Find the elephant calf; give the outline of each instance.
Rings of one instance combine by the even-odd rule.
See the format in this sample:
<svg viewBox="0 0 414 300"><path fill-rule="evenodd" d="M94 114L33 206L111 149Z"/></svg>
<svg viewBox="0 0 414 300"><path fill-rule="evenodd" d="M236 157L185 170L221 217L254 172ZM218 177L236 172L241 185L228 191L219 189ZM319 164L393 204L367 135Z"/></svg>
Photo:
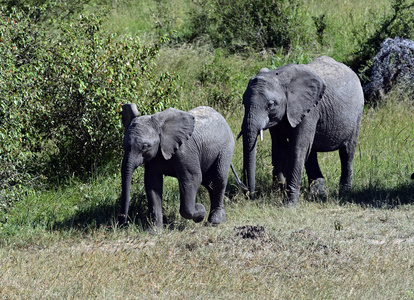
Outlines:
<svg viewBox="0 0 414 300"><path fill-rule="evenodd" d="M186 112L171 108L155 114L146 116L140 116L135 104L124 104L123 109L123 124L126 129L123 144L125 152L122 163L122 199L121 212L118 218L119 223L124 225L127 221L132 174L137 167L145 163L145 170L144 181L150 216L150 221L159 228L163 224L162 211L162 201L163 179L164 175L176 177L179 183L180 197L180 213L182 217L199 222L203 221L206 213L205 207L195 201L198 188L202 185L206 187L209 193L211 204L210 213L207 220L211 223L216 224L226 221L223 200L234 148L234 138L231 130L224 118L211 107L198 107Z"/></svg>

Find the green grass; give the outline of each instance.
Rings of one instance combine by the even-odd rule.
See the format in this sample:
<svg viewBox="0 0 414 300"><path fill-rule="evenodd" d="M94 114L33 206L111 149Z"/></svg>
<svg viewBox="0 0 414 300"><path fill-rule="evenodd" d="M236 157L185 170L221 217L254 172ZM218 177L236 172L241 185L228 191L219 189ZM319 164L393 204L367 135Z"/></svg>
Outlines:
<svg viewBox="0 0 414 300"><path fill-rule="evenodd" d="M258 144L257 167L257 186L259 197L254 201L247 200L236 187L234 176L230 174L225 203L227 222L216 227L211 227L185 220L179 214L179 193L176 179L165 178L163 211L168 223L162 232L152 235L145 232L147 207L143 185L143 168L135 172L130 211L131 225L122 230L115 224L120 204L121 186L120 172L100 171L86 183L76 179L48 191L28 191L26 196L6 212L0 211L0 299L58 299L62 298L91 299L213 299L414 299L414 293L414 182L409 179L414 170L414 101L395 89L384 105L365 109L354 164L354 187L352 193L344 197L338 195L340 168L338 152L319 154L319 160L326 179L329 196L325 202L316 201L307 196L305 175L299 208L287 208L281 205L281 195L271 190L270 136L265 132L264 141ZM204 44L164 46L158 64L159 71L174 70L181 75L181 108L187 110L195 106L209 104L209 97L220 91L232 101L231 109L219 105L215 106L226 118L235 136L239 133L243 115L241 96L249 80L262 66L275 67L292 62L303 63L321 54L327 54L341 60L357 48L352 31L367 22L364 30L370 31L375 25L368 22L373 13L381 14L391 1L377 1L370 4L354 1L324 3L314 0L305 2L308 16L318 16L326 12L327 27L324 45L306 49L298 45L286 53L264 53L249 57L235 55L229 56ZM112 13L113 31L138 34L148 40L153 38L156 5L159 1L137 1ZM175 27L180 28L185 17L184 0L169 10ZM242 143L238 140L232 161L240 174L242 166ZM210 73L225 82L200 82L201 71ZM257 226L256 236L243 238L241 226ZM208 193L201 187L197 199L209 209ZM161 1L166 8L171 4Z"/></svg>
<svg viewBox="0 0 414 300"><path fill-rule="evenodd" d="M326 202L313 201L302 194L299 208L284 208L279 195L270 191L269 137L259 144L258 169L260 196L256 201L246 200L234 185L234 179L231 174L226 200L227 223L212 227L182 219L178 213L178 190L176 180L168 179L165 184L164 208L169 224L160 234L150 235L144 231L146 210L142 187L142 168L136 173L130 217L136 220L127 229L121 230L115 224L121 190L119 175L94 178L87 184L74 181L67 187L48 192L34 193L17 204L8 216L8 222L0 226L0 265L0 296L8 298L101 298L105 299L136 298L143 299L208 298L242 299L257 298L290 299L294 298L317 299L412 299L414 282L414 233L412 225L414 217L414 183L408 178L413 170L413 124L414 106L412 101L398 101L393 98L382 108L367 109L364 113L358 150L355 160L354 193L345 199L338 198L339 160L337 152L321 156L321 164L327 180L330 195ZM262 226L263 230L256 238L243 238L239 228L243 226ZM240 112L236 112L229 122L236 136L240 123ZM237 169L241 169L241 146L238 142L233 160ZM202 189L199 193L199 201L209 207L207 193Z"/></svg>
<svg viewBox="0 0 414 300"><path fill-rule="evenodd" d="M318 17L325 15L326 28L324 31L323 46L315 44L315 47L320 51L340 61L344 61L349 54L353 53L359 49L358 40L356 37L367 36L373 32L378 26L378 18L385 16L391 6L392 1L386 0L381 0L376 2L348 1L331 1L305 0L304 3L306 14L310 17ZM313 25L309 20L309 27Z"/></svg>

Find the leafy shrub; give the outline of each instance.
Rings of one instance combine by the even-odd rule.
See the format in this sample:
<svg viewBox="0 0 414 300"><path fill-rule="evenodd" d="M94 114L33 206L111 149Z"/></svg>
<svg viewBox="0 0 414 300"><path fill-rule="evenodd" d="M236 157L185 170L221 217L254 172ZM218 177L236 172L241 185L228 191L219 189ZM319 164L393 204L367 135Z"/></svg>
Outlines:
<svg viewBox="0 0 414 300"><path fill-rule="evenodd" d="M102 23L105 16L82 16L70 23L62 23L51 36L41 29L42 24L34 23L32 16L47 13L46 7L30 8L22 12L15 9L9 11L3 7L0 11L0 97L0 183L1 197L5 198L5 190L20 184L27 185L31 178L47 177L57 179L66 178L72 174L85 175L96 167L112 160L120 154L123 132L120 119L120 109L125 102L135 102L142 114L152 113L177 104L178 94L178 75L174 73L155 74L154 69L160 46L165 39L151 45L143 45L137 37L120 37L103 30Z"/></svg>
<svg viewBox="0 0 414 300"><path fill-rule="evenodd" d="M209 105L223 111L229 111L233 110L234 106L239 104L241 96L240 92L236 89L236 78L234 78L234 73L230 66L225 65L221 57L221 52L216 50L216 54L212 62L205 64L199 74L198 79L207 92L207 100Z"/></svg>
<svg viewBox="0 0 414 300"><path fill-rule="evenodd" d="M318 17L313 16L312 18L314 22L315 28L316 26L316 31L317 39L320 45L323 45L324 41L324 33L327 26L325 18L325 14L323 14Z"/></svg>
<svg viewBox="0 0 414 300"><path fill-rule="evenodd" d="M40 68L40 56L45 53L40 41L44 39L43 33L32 23L37 12L27 14L13 10L10 16L5 8L1 6L0 13L0 95L0 151L0 208L8 206L11 200L20 194L21 186L33 179L28 170L30 163L36 161L32 151L34 137L38 135L33 125L36 112L40 110L40 83L36 74Z"/></svg>
<svg viewBox="0 0 414 300"><path fill-rule="evenodd" d="M148 46L142 45L137 37L131 37L118 41L116 35L105 33L101 27L102 18L82 16L77 26L70 24L62 28L62 33L49 49L47 77L48 82L45 90L48 103L45 109L46 118L41 124L47 139L53 140L58 150L54 161L58 164L63 164L64 168L57 169L79 172L87 171L119 152L123 133L119 116L122 104L129 102L135 102L142 114L148 114L176 104L177 92L174 84L177 77L173 74L165 73L158 77L152 72L159 49L159 44Z"/></svg>
<svg viewBox="0 0 414 300"><path fill-rule="evenodd" d="M188 37L193 40L198 37L204 34L208 35L215 47L225 48L232 52L244 51L252 49L256 51L260 51L266 48L289 48L298 37L302 37L303 23L302 17L299 11L299 1L273 0L267 0L258 2L251 0L240 0L236 1L224 0L201 1L198 6L194 9L191 20L191 33Z"/></svg>

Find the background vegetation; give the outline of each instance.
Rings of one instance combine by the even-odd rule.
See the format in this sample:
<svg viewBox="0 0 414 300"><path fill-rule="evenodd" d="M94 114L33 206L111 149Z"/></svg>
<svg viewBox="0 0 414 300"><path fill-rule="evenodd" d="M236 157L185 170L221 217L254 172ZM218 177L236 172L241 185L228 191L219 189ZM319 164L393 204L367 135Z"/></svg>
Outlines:
<svg viewBox="0 0 414 300"><path fill-rule="evenodd" d="M168 224L162 233L154 235L145 234L147 209L141 168L135 172L129 227L120 231L116 223L121 191L120 172L122 130L119 111L123 103L135 101L142 113L147 114L172 106L185 110L201 105L211 105L225 116L235 136L239 133L243 112L241 97L249 78L263 67L275 68L288 63L306 63L321 55L328 55L351 66L364 82L369 78L371 60L385 38L397 36L414 39L414 4L409 0L349 1L296 0L286 1L214 0L94 0L86 1L0 0L0 235L0 296L7 298L251 298L307 298L414 299L414 243L413 218L414 187L409 177L414 170L414 104L408 92L396 86L381 105L366 105L354 166L354 190L347 198L340 198L337 193L340 171L338 153L320 154L321 168L327 179L329 196L324 204L309 197L303 188L300 208L290 209L281 206L281 197L270 189L270 137L266 134L258 149L257 200L252 202L244 198L231 175L225 200L228 223L215 227L207 227L184 220L178 214L178 188L175 179L165 177L163 210ZM237 142L233 160L237 170L241 171L242 145ZM197 199L209 208L207 193L201 188Z"/></svg>

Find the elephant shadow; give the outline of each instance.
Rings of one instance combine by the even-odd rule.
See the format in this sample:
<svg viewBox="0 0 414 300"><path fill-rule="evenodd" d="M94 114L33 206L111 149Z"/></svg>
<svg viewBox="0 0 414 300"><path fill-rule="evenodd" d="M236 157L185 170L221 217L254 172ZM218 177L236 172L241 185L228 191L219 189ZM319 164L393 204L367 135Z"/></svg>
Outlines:
<svg viewBox="0 0 414 300"><path fill-rule="evenodd" d="M414 203L414 180L392 188L383 188L378 186L355 188L345 194L336 194L331 196L339 198L340 204L344 205L350 203L374 208L391 209L400 206ZM91 230L102 227L110 229L116 226L121 198L120 197L115 202L113 198L101 199L98 205L92 205L88 208L80 211L74 216L53 224L53 230L62 230L73 229L82 231ZM130 205L131 218L130 222L139 228L145 230L150 227L148 219L148 207L145 192L142 190L132 193ZM180 216L178 212L179 202L178 191L171 190L169 195L165 200L165 206L169 208L165 210L163 221L166 227L172 230L184 230L186 222ZM226 196L233 202L235 198L244 197L243 193L239 188L234 178L230 175L226 191ZM304 197L305 201L312 201L316 200L305 192ZM265 188L260 193L271 195L270 190ZM205 193L204 189L200 189L200 194Z"/></svg>
<svg viewBox="0 0 414 300"><path fill-rule="evenodd" d="M367 206L375 208L387 208L391 209L402 205L413 204L414 202L414 182L407 182L391 188L376 187L376 186L365 188L355 189L342 195L339 195L340 199L340 202L344 204L349 203L354 203L363 206Z"/></svg>
<svg viewBox="0 0 414 300"><path fill-rule="evenodd" d="M54 230L65 230L72 229L80 231L85 231L103 228L110 230L118 226L117 221L121 199L121 195L116 201L110 197L101 199L97 205L92 205L87 208L81 210L73 216L62 221L58 222L54 222L52 226ZM130 208L130 216L129 223L144 231L151 227L148 217L149 213L148 208L148 203L145 192L142 190L131 193ZM166 191L169 195L165 198L163 220L165 228L172 230L184 230L186 226L186 221L179 214L179 197L178 188ZM200 195L207 192L200 189ZM203 198L208 198L203 196Z"/></svg>
<svg viewBox="0 0 414 300"><path fill-rule="evenodd" d="M121 199L120 198L115 201L111 198L106 198L100 199L99 204L90 206L77 212L76 214L60 222L56 222L52 225L54 230L64 230L71 229L83 231L93 230L99 228L104 228L111 229L115 227L117 222L117 216L119 212L119 208ZM148 210L147 203L144 192L136 192L131 199L131 216L134 216L133 223L144 229L148 227L147 216Z"/></svg>

